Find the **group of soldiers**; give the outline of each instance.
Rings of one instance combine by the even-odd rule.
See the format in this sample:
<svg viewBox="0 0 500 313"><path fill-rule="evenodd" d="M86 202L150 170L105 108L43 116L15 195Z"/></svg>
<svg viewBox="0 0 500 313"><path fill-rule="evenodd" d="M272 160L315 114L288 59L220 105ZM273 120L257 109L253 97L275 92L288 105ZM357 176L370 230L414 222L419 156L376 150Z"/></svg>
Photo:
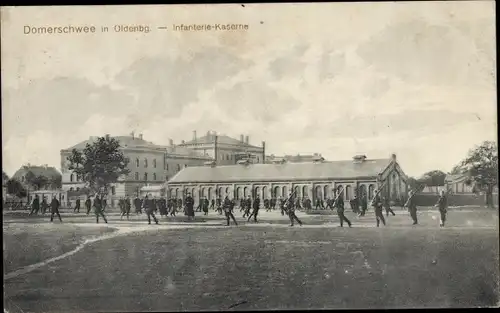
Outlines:
<svg viewBox="0 0 500 313"><path fill-rule="evenodd" d="M159 197L149 195L142 198L136 197L132 200L128 195L118 200L122 220L125 216L129 219L133 204L136 215L146 213L149 225L152 218L156 224L160 223L154 214L159 211L161 216L176 216L176 212L181 211L191 220L195 217L194 200L188 193L184 199ZM288 215L291 227L295 222L302 226L302 221L296 216L295 211L301 209L312 210L312 202L307 196L302 199L295 197L295 193L291 193L287 199L280 198L265 199L262 203L267 212L279 208L282 215ZM219 198L210 200L205 197L200 199L196 211L208 214L209 209L225 214L228 226L231 219L237 224L234 214L234 210L237 205L236 201L227 196L223 199ZM323 209L336 209L341 228L345 223L352 228L352 223L345 215L343 193L334 192L334 197L316 201L316 208ZM380 224L387 225L383 213L384 209L387 217L391 214L395 217L395 213L391 208L389 199L376 190L370 204L374 209L377 228ZM239 200L239 210L249 223L253 216L253 222L258 222L257 217L262 204L259 195L252 199L249 195L248 197ZM29 215L41 213L45 215L47 208L51 207L51 223L55 214L62 221L59 211L60 204L55 195L49 205L45 196L40 203L39 195L36 195L32 203L32 208ZM105 212L107 205L107 199L97 194L92 197L88 197L84 204L88 216L93 207L97 224L100 216L107 223ZM358 198L356 194L349 202L352 211L360 217L365 215L369 205L366 193ZM445 223L448 203L446 193L442 190L435 206L440 210L440 226L443 227ZM417 205L414 197L415 193L410 190L408 199L403 207L407 207L414 225L418 225L417 212ZM77 198L74 212L79 214L81 201Z"/></svg>

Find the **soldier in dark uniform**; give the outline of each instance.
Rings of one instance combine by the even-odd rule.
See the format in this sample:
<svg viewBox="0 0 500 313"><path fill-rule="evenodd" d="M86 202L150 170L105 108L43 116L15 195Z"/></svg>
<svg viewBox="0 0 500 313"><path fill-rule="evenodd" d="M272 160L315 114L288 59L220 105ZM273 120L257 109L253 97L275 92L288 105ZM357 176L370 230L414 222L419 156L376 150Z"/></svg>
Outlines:
<svg viewBox="0 0 500 313"><path fill-rule="evenodd" d="M316 204L315 209L317 210L321 208L323 208L321 204L321 202L319 198L316 200Z"/></svg>
<svg viewBox="0 0 500 313"><path fill-rule="evenodd" d="M252 206L252 202L250 197L249 195L245 202L245 208L243 216L243 218L248 217L251 215L250 212Z"/></svg>
<svg viewBox="0 0 500 313"><path fill-rule="evenodd" d="M103 207L103 203L104 199L99 199L98 195L96 195L94 201L93 205L94 209L94 212L96 216L96 223L99 223L99 216L101 216L104 220L106 224L107 222L107 220L104 214Z"/></svg>
<svg viewBox="0 0 500 313"><path fill-rule="evenodd" d="M107 207L107 199L104 197L103 196L101 201L102 205L102 210L104 213Z"/></svg>
<svg viewBox="0 0 500 313"><path fill-rule="evenodd" d="M134 198L134 203L135 211L136 215L142 214L142 202L141 200L137 195L135 199Z"/></svg>
<svg viewBox="0 0 500 313"><path fill-rule="evenodd" d="M409 197L407 201L404 206L405 207L407 207L413 220L413 225L417 225L418 224L417 213L417 208L416 203L414 197L414 192L411 190L409 193Z"/></svg>
<svg viewBox="0 0 500 313"><path fill-rule="evenodd" d="M448 204L447 198L444 191L442 190L441 190L439 199L435 205L435 207L438 207L440 214L440 227L444 227L446 219L447 208Z"/></svg>
<svg viewBox="0 0 500 313"><path fill-rule="evenodd" d="M168 214L167 209L167 203L165 197L162 196L160 199L160 215L162 216L166 216Z"/></svg>
<svg viewBox="0 0 500 313"><path fill-rule="evenodd" d="M279 205L282 217L283 215L284 217L285 211L285 203L281 196L279 198Z"/></svg>
<svg viewBox="0 0 500 313"><path fill-rule="evenodd" d="M217 211L218 211L221 216L222 214L222 202L221 198L217 198L216 203Z"/></svg>
<svg viewBox="0 0 500 313"><path fill-rule="evenodd" d="M90 214L91 206L92 208L92 203L89 196L87 196L87 198L85 202L86 212L87 216L88 215Z"/></svg>
<svg viewBox="0 0 500 313"><path fill-rule="evenodd" d="M157 225L159 223L154 213L155 208L154 207L154 203L152 197L150 200L147 195L144 199L143 202L143 207L147 216L148 220L148 224L151 224L151 216Z"/></svg>
<svg viewBox="0 0 500 313"><path fill-rule="evenodd" d="M359 210L358 199L356 195L354 195L354 198L349 201L352 210L355 214L359 215L360 211Z"/></svg>
<svg viewBox="0 0 500 313"><path fill-rule="evenodd" d="M170 216L176 216L177 206L177 202L175 198L171 198L170 201L170 205L171 207L170 212Z"/></svg>
<svg viewBox="0 0 500 313"><path fill-rule="evenodd" d="M125 211L126 216L127 214L127 219L128 221L129 217L131 209L131 201L128 195L127 195L124 201Z"/></svg>
<svg viewBox="0 0 500 313"><path fill-rule="evenodd" d="M352 225L350 221L345 217L344 212L344 202L342 194L340 194L336 199L334 206L337 208L337 212L340 222L340 227L343 227L343 223L344 221L347 222L348 226L351 227Z"/></svg>
<svg viewBox="0 0 500 313"><path fill-rule="evenodd" d="M205 198L201 200L203 210L204 214L204 215L208 215L209 207L209 203L208 199Z"/></svg>
<svg viewBox="0 0 500 313"><path fill-rule="evenodd" d="M270 206L270 202L269 199L265 198L267 199L264 199L264 206L266 210L266 212L269 212L271 208Z"/></svg>
<svg viewBox="0 0 500 313"><path fill-rule="evenodd" d="M57 200L55 195L54 195L50 205L51 207L51 215L50 222L53 222L54 213L55 215L56 213L59 219L61 223L62 221L59 211L60 203L58 200Z"/></svg>
<svg viewBox="0 0 500 313"><path fill-rule="evenodd" d="M40 209L40 202L39 197L37 194L32 202L32 208L30 213L28 214L30 215L34 214L32 213L38 214L38 213Z"/></svg>
<svg viewBox="0 0 500 313"><path fill-rule="evenodd" d="M306 198L305 202L305 206L306 210L310 210L308 211L312 210L312 204L311 200L312 199Z"/></svg>
<svg viewBox="0 0 500 313"><path fill-rule="evenodd" d="M372 205L374 208L377 226L378 228L380 224L381 221L385 227L386 224L385 219L383 215L383 203L381 198L376 189L375 191L375 195L373 199L372 200Z"/></svg>
<svg viewBox="0 0 500 313"><path fill-rule="evenodd" d="M394 217L395 215L395 214L393 210L392 210L390 206L390 202L388 198L389 197L383 196L382 199L383 206L385 209L387 218L389 215L390 212Z"/></svg>
<svg viewBox="0 0 500 313"><path fill-rule="evenodd" d="M195 215L194 208L194 200L189 193L188 194L185 200L186 213L188 217L188 220L193 220Z"/></svg>
<svg viewBox="0 0 500 313"><path fill-rule="evenodd" d="M75 212L79 213L80 209L80 198L77 198L76 203L74 210L74 212Z"/></svg>
<svg viewBox="0 0 500 313"><path fill-rule="evenodd" d="M183 207L183 201L180 197L178 200L177 198L177 207L178 211L182 211L180 210L184 211L185 215L187 215L186 211Z"/></svg>
<svg viewBox="0 0 500 313"><path fill-rule="evenodd" d="M367 210L368 206L368 202L366 193L363 193L363 194L360 201L361 207L361 212L360 216L365 216L365 214Z"/></svg>
<svg viewBox="0 0 500 313"><path fill-rule="evenodd" d="M118 201L118 205L120 209L121 217L122 218L125 214L125 205L123 197L122 199L121 197Z"/></svg>
<svg viewBox="0 0 500 313"><path fill-rule="evenodd" d="M325 209L331 208L329 209L333 210L333 199L329 198L326 199L326 204L327 204Z"/></svg>
<svg viewBox="0 0 500 313"><path fill-rule="evenodd" d="M272 197L274 198L271 198L270 202L271 210L272 210L274 211L276 207L276 198Z"/></svg>
<svg viewBox="0 0 500 313"><path fill-rule="evenodd" d="M227 222L227 226L231 225L230 224L230 220L232 217L232 219L237 226L238 224L232 212L234 205L232 201L226 196L224 200L223 207L226 216Z"/></svg>
<svg viewBox="0 0 500 313"><path fill-rule="evenodd" d="M295 207L294 207L292 199L290 199L286 204L286 212L288 215L291 223L290 226L294 226L294 221L297 221L301 227L303 223L301 222L295 214Z"/></svg>
<svg viewBox="0 0 500 313"><path fill-rule="evenodd" d="M215 210L215 199L211 199L211 204L210 208L214 210Z"/></svg>
<svg viewBox="0 0 500 313"><path fill-rule="evenodd" d="M260 208L260 199L258 195L254 200L253 203L253 210L250 216L249 216L247 221L249 222L252 216L254 217L254 222L257 223L257 218L258 212Z"/></svg>
<svg viewBox="0 0 500 313"><path fill-rule="evenodd" d="M42 200L41 207L42 213L44 216L48 207L47 200L45 196L44 196Z"/></svg>

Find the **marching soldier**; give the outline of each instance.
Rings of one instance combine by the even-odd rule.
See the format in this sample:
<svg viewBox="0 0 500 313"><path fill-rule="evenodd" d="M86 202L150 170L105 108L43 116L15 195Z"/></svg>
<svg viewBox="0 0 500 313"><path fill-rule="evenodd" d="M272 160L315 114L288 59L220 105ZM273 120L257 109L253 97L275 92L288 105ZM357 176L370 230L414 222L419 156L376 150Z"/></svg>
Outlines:
<svg viewBox="0 0 500 313"><path fill-rule="evenodd" d="M379 227L380 223L381 220L384 226L386 225L385 219L383 215L383 204L382 200L380 196L377 192L377 190L375 190L375 195L372 201L372 205L374 208L376 219L377 227Z"/></svg>
<svg viewBox="0 0 500 313"><path fill-rule="evenodd" d="M319 198L316 200L316 204L315 209L318 210L319 208L324 209L324 207L323 207L321 202Z"/></svg>
<svg viewBox="0 0 500 313"><path fill-rule="evenodd" d="M54 195L50 205L51 207L51 215L50 222L53 222L54 213L55 215L56 213L58 217L61 223L62 223L62 220L59 212L60 202L57 200L55 195Z"/></svg>
<svg viewBox="0 0 500 313"><path fill-rule="evenodd" d="M334 206L337 208L337 212L340 222L340 227L343 227L343 223L344 221L347 222L348 226L351 227L352 225L350 221L350 220L347 219L344 214L344 202L342 194L340 194L336 199Z"/></svg>
<svg viewBox="0 0 500 313"><path fill-rule="evenodd" d="M250 210L252 206L252 201L250 197L249 195L245 202L245 208L243 216L243 218L251 216L250 215Z"/></svg>
<svg viewBox="0 0 500 313"><path fill-rule="evenodd" d="M394 217L395 215L395 214L393 210L392 210L390 206L390 202L388 198L389 197L383 196L382 199L383 205L385 209L386 213L387 218L388 217L390 212Z"/></svg>
<svg viewBox="0 0 500 313"><path fill-rule="evenodd" d="M44 196L42 200L41 206L42 214L43 215L45 215L46 211L48 207L47 200L45 196Z"/></svg>
<svg viewBox="0 0 500 313"><path fill-rule="evenodd" d="M408 199L404 206L405 207L407 207L411 217L413 221L413 225L417 225L418 224L417 213L417 208L416 203L414 197L414 192L411 190L410 190Z"/></svg>
<svg viewBox="0 0 500 313"><path fill-rule="evenodd" d="M208 199L204 198L206 199L202 199L202 204L204 215L208 215L209 207L209 203Z"/></svg>
<svg viewBox="0 0 500 313"><path fill-rule="evenodd" d="M154 205L153 199L149 199L147 195L146 195L143 201L143 205L142 205L147 215L148 220L148 224L151 224L151 216L157 225L159 223L154 213L155 208Z"/></svg>
<svg viewBox="0 0 500 313"><path fill-rule="evenodd" d="M444 227L446 219L447 208L448 204L447 198L445 193L444 190L441 190L439 199L435 205L435 207L438 207L440 214L440 227Z"/></svg>
<svg viewBox="0 0 500 313"><path fill-rule="evenodd" d="M118 201L118 205L120 209L121 216L121 220L125 214L125 205L123 197L122 199L121 197Z"/></svg>
<svg viewBox="0 0 500 313"><path fill-rule="evenodd" d="M237 226L238 224L232 212L232 211L234 207L234 202L232 201L226 196L224 200L223 206L227 221L227 226L231 225L230 224L230 218L232 218L232 219Z"/></svg>
<svg viewBox="0 0 500 313"><path fill-rule="evenodd" d="M175 198L171 198L173 199L170 199L171 210L170 211L170 216L174 216L174 217L176 216L177 206L177 202Z"/></svg>
<svg viewBox="0 0 500 313"><path fill-rule="evenodd" d="M191 196L189 192L186 197L185 202L186 211L188 218L188 220L193 220L195 215L194 208L194 200Z"/></svg>
<svg viewBox="0 0 500 313"><path fill-rule="evenodd" d="M131 209L131 201L128 195L127 195L124 201L125 209L125 214L127 215L127 219L128 221L129 217Z"/></svg>
<svg viewBox="0 0 500 313"><path fill-rule="evenodd" d="M135 200L134 198L134 203L135 211L136 215L142 214L142 202L140 198L138 197L140 196L136 196Z"/></svg>
<svg viewBox="0 0 500 313"><path fill-rule="evenodd" d="M266 212L269 212L271 208L270 206L270 202L269 199L264 199L264 206L266 210Z"/></svg>
<svg viewBox="0 0 500 313"><path fill-rule="evenodd" d="M215 199L211 199L211 204L210 209L216 210L215 209Z"/></svg>
<svg viewBox="0 0 500 313"><path fill-rule="evenodd" d="M361 199L361 212L360 216L365 216L366 210L367 212L368 205L367 194L365 193L363 193Z"/></svg>
<svg viewBox="0 0 500 313"><path fill-rule="evenodd" d="M357 195L354 195L354 198L350 200L350 203L352 211L359 216L360 212L359 207Z"/></svg>
<svg viewBox="0 0 500 313"><path fill-rule="evenodd" d="M279 198L279 206L281 211L281 215L284 216L285 204L285 203L281 196Z"/></svg>
<svg viewBox="0 0 500 313"><path fill-rule="evenodd" d="M310 198L306 197L305 202L305 206L306 210L310 210L308 211L312 210L312 202Z"/></svg>
<svg viewBox="0 0 500 313"><path fill-rule="evenodd" d="M289 200L291 201L287 201L287 203L286 210L289 217L291 223L290 226L293 227L294 225L294 221L297 221L301 227L304 224L298 218L295 213L295 210L292 199Z"/></svg>
<svg viewBox="0 0 500 313"><path fill-rule="evenodd" d="M274 211L276 207L276 198L272 197L274 198L271 198L270 202L271 210L272 210Z"/></svg>
<svg viewBox="0 0 500 313"><path fill-rule="evenodd" d="M96 223L99 223L99 216L103 216L102 217L104 220L106 224L107 222L107 220L104 214L103 206L104 200L105 199L99 199L98 195L96 195L94 201L93 205L94 209L94 212L96 216Z"/></svg>
<svg viewBox="0 0 500 313"><path fill-rule="evenodd" d="M87 196L87 198L85 202L86 212L87 215L89 215L91 210L92 204L92 203L89 196Z"/></svg>
<svg viewBox="0 0 500 313"><path fill-rule="evenodd" d="M103 196L101 201L102 207L102 211L104 212L106 210L107 206L107 199Z"/></svg>
<svg viewBox="0 0 500 313"><path fill-rule="evenodd" d="M251 217L253 216L254 218L254 222L257 223L257 218L258 212L260 208L260 199L258 195L257 196L253 202L253 210L250 216L249 216L247 221L250 222Z"/></svg>
<svg viewBox="0 0 500 313"><path fill-rule="evenodd" d="M222 203L221 198L217 198L216 203L216 209L219 213L221 216L222 212Z"/></svg>
<svg viewBox="0 0 500 313"><path fill-rule="evenodd" d="M30 217L33 213L38 214L38 213L40 209L40 202L39 197L37 194L32 202L32 208L30 214L29 212Z"/></svg>
<svg viewBox="0 0 500 313"><path fill-rule="evenodd" d="M77 198L76 203L74 210L74 212L75 212L79 213L80 209L80 198Z"/></svg>

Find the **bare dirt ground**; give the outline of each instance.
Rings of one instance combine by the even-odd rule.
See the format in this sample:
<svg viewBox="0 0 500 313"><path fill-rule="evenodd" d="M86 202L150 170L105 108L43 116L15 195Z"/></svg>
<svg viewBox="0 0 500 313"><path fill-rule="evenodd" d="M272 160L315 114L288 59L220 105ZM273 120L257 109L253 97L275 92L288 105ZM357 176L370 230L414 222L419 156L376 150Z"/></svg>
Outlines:
<svg viewBox="0 0 500 313"><path fill-rule="evenodd" d="M121 221L117 214L110 213L108 225L96 225L94 218L84 215L63 214L63 224L47 222L48 218L4 214L4 268L7 263L10 269L4 269L6 309L10 312L51 312L227 310L354 308L409 308L499 306L499 250L498 212L484 210L465 210L449 214L446 228L438 228L438 214L434 211L422 211L419 215L420 225L412 226L407 212L396 211L397 216L388 216L386 227L376 228L373 213L361 218L346 214L353 221L353 228L339 228L336 216L308 216L298 213L305 226L289 228L287 219L276 212L262 212L259 224L245 222L237 212L238 226L225 227L223 218L212 211L208 217L200 217L196 223L185 223L182 216L175 219L160 219L160 225L147 225L144 216ZM88 238L93 238L72 254L71 249ZM63 256L59 260L49 260L59 253ZM25 266L36 262L36 267Z"/></svg>

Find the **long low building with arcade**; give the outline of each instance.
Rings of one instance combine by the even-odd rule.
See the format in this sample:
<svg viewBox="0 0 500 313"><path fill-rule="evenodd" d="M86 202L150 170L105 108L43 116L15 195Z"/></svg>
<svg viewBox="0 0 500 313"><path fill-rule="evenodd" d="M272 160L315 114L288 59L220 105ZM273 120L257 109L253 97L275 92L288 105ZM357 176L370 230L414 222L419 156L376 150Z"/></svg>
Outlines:
<svg viewBox="0 0 500 313"><path fill-rule="evenodd" d="M407 177L396 160L395 154L386 159L368 159L363 155L354 156L352 160L332 161L325 161L321 158L312 162L295 163L279 162L272 164L252 164L248 162L240 162L236 165L217 166L213 163L202 166L184 168L167 182L165 189L167 196L177 198L183 198L188 192L194 197L196 202L202 197L210 199L228 196L235 199L258 195L263 199L286 197L294 190L299 198L308 197L314 200L332 198L334 189L342 190L346 202L352 199L356 189L361 193L366 192L370 200L373 196L375 189L383 185L383 194L389 197L394 203L401 203L406 197L408 190Z"/></svg>

